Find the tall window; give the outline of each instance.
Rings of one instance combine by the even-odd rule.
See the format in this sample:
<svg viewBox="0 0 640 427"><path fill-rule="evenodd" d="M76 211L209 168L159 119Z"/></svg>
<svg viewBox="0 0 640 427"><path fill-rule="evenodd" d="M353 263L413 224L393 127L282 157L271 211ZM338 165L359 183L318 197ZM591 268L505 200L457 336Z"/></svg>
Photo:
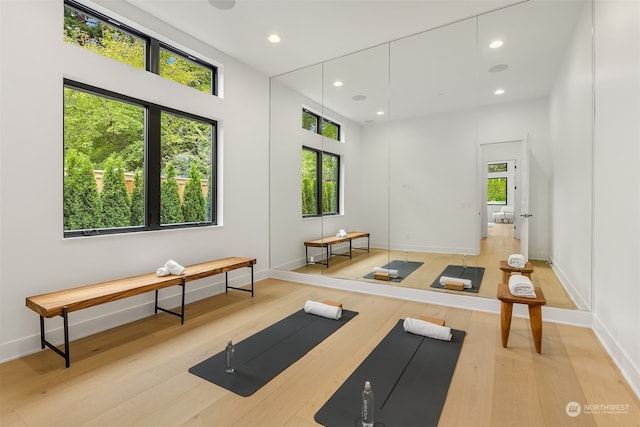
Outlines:
<svg viewBox="0 0 640 427"><path fill-rule="evenodd" d="M216 122L79 83L65 80L64 93L64 231L66 237L175 227L215 224L215 146Z"/></svg>
<svg viewBox="0 0 640 427"><path fill-rule="evenodd" d="M154 73L166 78L209 94L217 94L217 68L204 61L157 40L109 17L88 8L72 0L66 0L64 10L64 40L68 43L80 46L93 52Z"/></svg>
<svg viewBox="0 0 640 427"><path fill-rule="evenodd" d="M302 127L312 132L320 134L328 138L340 141L340 125L309 110L302 108Z"/></svg>
<svg viewBox="0 0 640 427"><path fill-rule="evenodd" d="M507 174L508 168L506 162L502 162L498 163L494 163L488 164L487 193L487 203L493 205L507 205L507 195L508 183Z"/></svg>
<svg viewBox="0 0 640 427"><path fill-rule="evenodd" d="M306 147L302 147L302 212L303 216L308 216L334 215L339 213L339 181L340 159L338 155Z"/></svg>

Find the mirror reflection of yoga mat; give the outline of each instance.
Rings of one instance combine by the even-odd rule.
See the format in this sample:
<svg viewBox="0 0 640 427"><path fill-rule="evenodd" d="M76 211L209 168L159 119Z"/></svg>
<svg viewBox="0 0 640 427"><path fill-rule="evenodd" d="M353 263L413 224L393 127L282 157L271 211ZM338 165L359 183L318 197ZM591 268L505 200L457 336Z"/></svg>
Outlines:
<svg viewBox="0 0 640 427"><path fill-rule="evenodd" d="M448 265L445 269L436 279L431 285L430 287L438 289L445 289L439 281L442 276L469 280L471 283L471 288L465 288L460 291L478 293L481 284L485 269L484 267L468 267L456 265Z"/></svg>
<svg viewBox="0 0 640 427"><path fill-rule="evenodd" d="M342 310L342 317L338 320L331 319L307 313L302 309L257 333L235 344L235 373L225 373L225 349L210 358L190 368L189 372L242 396L248 396L252 394L295 362L357 315L356 311Z"/></svg>
<svg viewBox="0 0 640 427"><path fill-rule="evenodd" d="M391 277L388 281L395 282L400 282L423 264L423 262L410 261L398 260L394 260L389 263L382 267L382 268L390 270L397 270L398 274L398 277ZM374 272L370 273L363 277L369 279L374 279Z"/></svg>
<svg viewBox="0 0 640 427"><path fill-rule="evenodd" d="M327 427L355 426L360 416L361 398L365 382L370 380L374 396L374 416L375 426L388 426L419 427L436 426L440 416L465 335L464 331L452 329L452 341L442 341L404 332L403 323L401 319L387 335L315 415L315 421Z"/></svg>

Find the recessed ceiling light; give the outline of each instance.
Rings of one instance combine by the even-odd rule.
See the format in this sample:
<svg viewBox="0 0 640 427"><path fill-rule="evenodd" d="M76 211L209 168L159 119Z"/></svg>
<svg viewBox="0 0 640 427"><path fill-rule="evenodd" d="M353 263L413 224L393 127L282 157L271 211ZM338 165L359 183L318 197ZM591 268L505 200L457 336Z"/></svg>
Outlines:
<svg viewBox="0 0 640 427"><path fill-rule="evenodd" d="M351 98L355 101L362 101L366 99L366 96L364 95L356 95Z"/></svg>
<svg viewBox="0 0 640 427"><path fill-rule="evenodd" d="M333 86L338 87L339 87L343 86L343 82L339 81L335 81L333 84Z"/></svg>
<svg viewBox="0 0 640 427"><path fill-rule="evenodd" d="M272 34L268 36L268 41L275 44L275 43L279 43L281 40L280 36L277 34Z"/></svg>
<svg viewBox="0 0 640 427"><path fill-rule="evenodd" d="M501 95L505 93L505 90L503 89L498 89L494 91L494 94L497 95Z"/></svg>
<svg viewBox="0 0 640 427"><path fill-rule="evenodd" d="M384 111L379 111L375 114L380 115L384 115Z"/></svg>
<svg viewBox="0 0 640 427"><path fill-rule="evenodd" d="M489 68L488 71L493 73L497 72L501 72L506 70L510 67L506 64L498 64Z"/></svg>
<svg viewBox="0 0 640 427"><path fill-rule="evenodd" d="M500 47L503 45L503 41L499 40L495 40L489 44L489 47L493 49L495 49Z"/></svg>
<svg viewBox="0 0 640 427"><path fill-rule="evenodd" d="M219 9L226 10L233 8L235 6L236 2L235 0L209 0L209 3L213 6Z"/></svg>

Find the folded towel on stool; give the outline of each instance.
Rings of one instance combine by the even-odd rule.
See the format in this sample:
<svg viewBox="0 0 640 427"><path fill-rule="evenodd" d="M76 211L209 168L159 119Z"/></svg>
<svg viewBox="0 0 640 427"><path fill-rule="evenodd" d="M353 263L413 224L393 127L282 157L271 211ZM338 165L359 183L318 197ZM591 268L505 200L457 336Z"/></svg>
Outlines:
<svg viewBox="0 0 640 427"><path fill-rule="evenodd" d="M509 289L512 295L522 297L532 298L536 298L534 287L531 281L528 277L519 274L515 274L510 276L509 281Z"/></svg>
<svg viewBox="0 0 640 427"><path fill-rule="evenodd" d="M468 289L472 288L472 284L471 280L467 279L458 278L445 276L441 276L439 280L440 285L444 287L445 287L445 283L449 282L450 283L462 283L464 287L464 288Z"/></svg>
<svg viewBox="0 0 640 427"><path fill-rule="evenodd" d="M307 313L316 315L337 320L341 318L342 314L342 308L339 306L335 306L315 301L307 300L304 306L304 311Z"/></svg>
<svg viewBox="0 0 640 427"><path fill-rule="evenodd" d="M407 332L432 338L447 341L451 341L452 335L451 328L426 321L407 317L404 321L403 324L404 331Z"/></svg>
<svg viewBox="0 0 640 427"><path fill-rule="evenodd" d="M166 263L164 267L165 268L173 275L180 275L184 273L185 269L186 268L182 266L175 261L171 259L166 262Z"/></svg>
<svg viewBox="0 0 640 427"><path fill-rule="evenodd" d="M157 276L161 277L166 276L171 274L167 268L165 267L159 267L156 272Z"/></svg>
<svg viewBox="0 0 640 427"><path fill-rule="evenodd" d="M508 258L507 263L510 267L515 268L524 268L526 262L524 256L521 254L511 254Z"/></svg>
<svg viewBox="0 0 640 427"><path fill-rule="evenodd" d="M379 267L374 267L373 272L374 270L374 273L378 272L379 273L387 273L392 278L397 278L398 276L398 270L392 269L383 268Z"/></svg>

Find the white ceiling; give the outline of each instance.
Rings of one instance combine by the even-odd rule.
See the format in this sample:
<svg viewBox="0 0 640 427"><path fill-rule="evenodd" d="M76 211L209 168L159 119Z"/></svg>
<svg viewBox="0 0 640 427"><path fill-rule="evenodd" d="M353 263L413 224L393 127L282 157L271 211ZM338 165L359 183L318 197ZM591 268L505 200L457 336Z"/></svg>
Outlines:
<svg viewBox="0 0 640 427"><path fill-rule="evenodd" d="M206 0L124 0L145 12L175 27L270 76L277 75L380 44L514 3L522 0L236 0L236 5L232 9L224 10L214 7ZM269 43L266 38L272 33L280 34L282 41L276 45ZM107 7L112 0L102 0Z"/></svg>
<svg viewBox="0 0 640 427"><path fill-rule="evenodd" d="M583 5L584 0L531 0L513 7L504 7L520 2L515 0L236 0L235 7L228 10L217 9L208 0L123 0L128 4L198 39L270 76L282 75L277 79L314 100L360 123L385 120L390 116L397 118L430 114L436 112L544 96L548 94ZM496 50L488 49L488 43L495 38L505 40L504 46ZM491 74L487 69L498 64L509 64L506 71ZM278 44L268 43L267 36L272 33L280 34L282 41ZM497 98L492 92L499 87L505 87L505 94ZM331 85L337 78L345 83L339 89ZM353 101L353 95L366 95L366 101ZM385 111L385 116L376 116L376 111ZM478 19L464 19L481 14ZM314 64L319 65L291 73ZM391 86L391 100L387 97Z"/></svg>

